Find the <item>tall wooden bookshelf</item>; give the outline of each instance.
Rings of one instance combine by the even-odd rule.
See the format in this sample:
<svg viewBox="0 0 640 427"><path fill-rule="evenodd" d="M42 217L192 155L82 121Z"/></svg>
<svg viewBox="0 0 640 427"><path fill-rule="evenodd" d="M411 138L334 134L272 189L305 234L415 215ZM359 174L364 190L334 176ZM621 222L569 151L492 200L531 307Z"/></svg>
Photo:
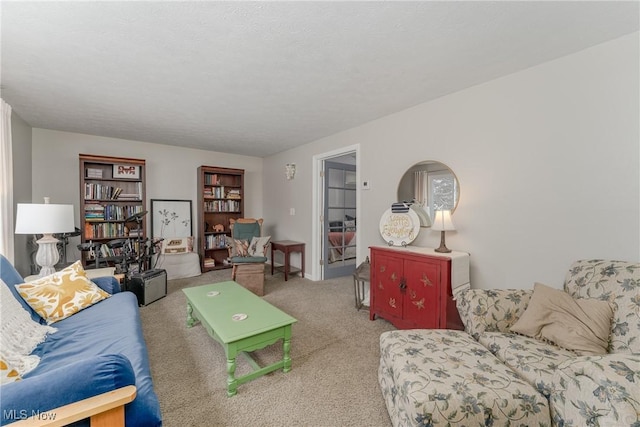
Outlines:
<svg viewBox="0 0 640 427"><path fill-rule="evenodd" d="M197 243L199 250L202 272L231 267L224 262L228 255L228 247L230 240L229 220L243 217L244 211L244 170L209 166L199 166L198 171L198 226L199 234Z"/></svg>
<svg viewBox="0 0 640 427"><path fill-rule="evenodd" d="M146 213L145 160L137 159L94 155L88 154L79 154L80 192L81 242L106 243L112 240L129 238L136 240L146 238L146 215L142 216L139 230L137 221L132 220L127 221L132 215ZM115 260L105 244L101 259L110 264ZM93 262L89 251L83 251L82 259L85 266Z"/></svg>

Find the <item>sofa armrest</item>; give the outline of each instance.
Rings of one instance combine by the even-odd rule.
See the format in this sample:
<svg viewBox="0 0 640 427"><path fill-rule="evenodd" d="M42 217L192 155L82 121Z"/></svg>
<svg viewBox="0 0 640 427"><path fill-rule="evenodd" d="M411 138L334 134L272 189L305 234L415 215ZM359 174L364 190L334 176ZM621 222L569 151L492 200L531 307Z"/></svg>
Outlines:
<svg viewBox="0 0 640 427"><path fill-rule="evenodd" d="M65 426L84 419L89 418L91 427L98 426L125 427L125 418L124 405L134 400L136 393L136 386L130 385L105 393L92 397L49 411L50 414L55 414L55 417L43 417L42 413L33 415L29 418L15 422L12 426L19 427L34 427L32 426L44 427Z"/></svg>
<svg viewBox="0 0 640 427"><path fill-rule="evenodd" d="M35 414L45 414L49 418L55 416L54 409L98 395L131 385L135 385L135 377L133 369L128 359L120 354L110 354L97 356L69 364L32 377L26 376L22 380L2 385L0 391L2 398L0 406L2 411L0 424L4 425L30 417Z"/></svg>
<svg viewBox="0 0 640 427"><path fill-rule="evenodd" d="M584 356L568 360L558 366L554 374L550 399L552 417L555 425L640 425L640 354L609 354L601 356Z"/></svg>
<svg viewBox="0 0 640 427"><path fill-rule="evenodd" d="M115 277L111 276L104 276L102 277L97 277L91 279L96 285L106 292L112 295L121 292L120 282Z"/></svg>
<svg viewBox="0 0 640 427"><path fill-rule="evenodd" d="M457 308L466 331L476 339L484 332L508 332L510 328L522 314L528 305L533 290L513 289L470 289L459 294L456 300Z"/></svg>

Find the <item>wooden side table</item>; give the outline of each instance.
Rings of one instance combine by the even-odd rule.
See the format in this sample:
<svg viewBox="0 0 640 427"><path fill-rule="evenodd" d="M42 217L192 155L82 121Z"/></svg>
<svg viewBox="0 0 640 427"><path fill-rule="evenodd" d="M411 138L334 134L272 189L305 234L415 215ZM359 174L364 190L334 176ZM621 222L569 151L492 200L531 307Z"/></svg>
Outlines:
<svg viewBox="0 0 640 427"><path fill-rule="evenodd" d="M301 269L300 269L302 277L304 277L305 253L305 244L306 243L288 240L284 240L280 241L271 241L271 275L274 275L274 254L276 250L280 251L284 253L284 269L285 281L287 281L290 270L290 253L295 252L301 252Z"/></svg>

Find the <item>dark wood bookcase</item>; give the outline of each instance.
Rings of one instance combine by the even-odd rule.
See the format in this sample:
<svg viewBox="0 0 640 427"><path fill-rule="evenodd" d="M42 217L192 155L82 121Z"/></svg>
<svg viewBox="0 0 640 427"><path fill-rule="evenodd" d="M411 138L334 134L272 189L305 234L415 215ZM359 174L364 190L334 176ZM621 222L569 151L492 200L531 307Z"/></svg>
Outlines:
<svg viewBox="0 0 640 427"><path fill-rule="evenodd" d="M79 154L80 208L81 242L107 243L112 240L129 238L136 240L146 238L146 215L141 218L140 230L136 221L127 221L134 213L141 213L146 211L146 198L145 177L146 169L145 160L87 154ZM88 251L82 251L82 261L85 266L90 265L94 260ZM103 253L101 259L105 261L110 265L115 259L108 253ZM107 247L103 245L105 251L109 251Z"/></svg>
<svg viewBox="0 0 640 427"><path fill-rule="evenodd" d="M198 239L197 243L199 252L202 272L231 267L224 262L228 256L228 246L230 242L231 234L229 226L229 220L244 217L244 170L210 166L199 166L198 171Z"/></svg>

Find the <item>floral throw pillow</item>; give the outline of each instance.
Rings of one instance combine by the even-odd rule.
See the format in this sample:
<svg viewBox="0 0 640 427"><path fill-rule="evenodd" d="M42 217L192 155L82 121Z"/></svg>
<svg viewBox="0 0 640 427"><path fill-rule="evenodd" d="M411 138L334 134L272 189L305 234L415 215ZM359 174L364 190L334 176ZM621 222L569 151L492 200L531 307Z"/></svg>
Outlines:
<svg viewBox="0 0 640 427"><path fill-rule="evenodd" d="M90 306L111 296L88 279L79 260L70 266L58 272L35 281L16 285L16 289L26 302L49 324L62 320Z"/></svg>
<svg viewBox="0 0 640 427"><path fill-rule="evenodd" d="M242 257L247 257L248 255L249 242L246 240L234 239L234 241L233 256Z"/></svg>
<svg viewBox="0 0 640 427"><path fill-rule="evenodd" d="M262 257L266 256L267 247L270 241L271 236L266 236L264 237L253 237L249 245L248 252L249 256L258 257Z"/></svg>

